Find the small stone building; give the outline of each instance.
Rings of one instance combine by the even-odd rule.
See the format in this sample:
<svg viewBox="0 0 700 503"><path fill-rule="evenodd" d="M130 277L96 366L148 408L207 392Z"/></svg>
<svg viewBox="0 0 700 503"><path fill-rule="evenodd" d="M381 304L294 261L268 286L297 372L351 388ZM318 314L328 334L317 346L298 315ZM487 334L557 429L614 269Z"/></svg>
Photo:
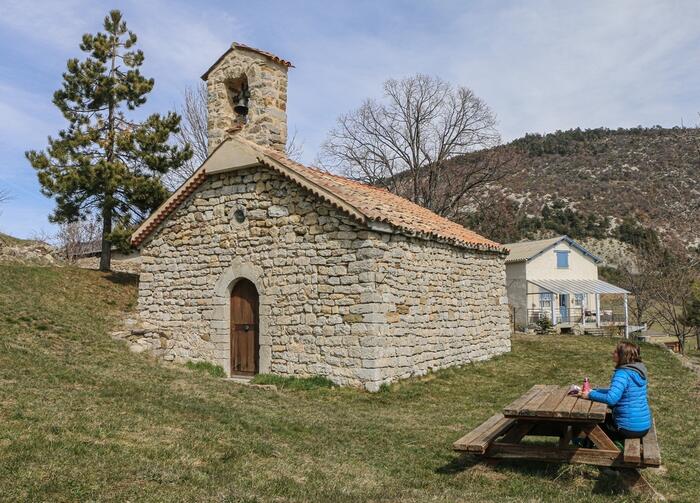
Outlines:
<svg viewBox="0 0 700 503"><path fill-rule="evenodd" d="M292 64L266 52L235 43L203 76L208 85L210 157L134 234L131 242L140 248L142 260L138 305L142 326L140 343L171 361L202 360L220 364L230 376L272 373L288 376L323 375L338 383L376 390L384 383L437 369L486 359L510 350L510 327L505 285L505 248L392 193L293 162L285 156L287 73Z"/></svg>

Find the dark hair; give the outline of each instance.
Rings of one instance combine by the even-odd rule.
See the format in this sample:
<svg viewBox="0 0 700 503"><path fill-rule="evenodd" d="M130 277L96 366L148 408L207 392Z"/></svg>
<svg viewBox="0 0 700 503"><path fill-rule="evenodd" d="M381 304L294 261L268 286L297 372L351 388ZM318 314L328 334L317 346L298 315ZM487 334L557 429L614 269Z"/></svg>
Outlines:
<svg viewBox="0 0 700 503"><path fill-rule="evenodd" d="M618 356L618 361L617 366L619 366L631 363L640 362L642 361L640 353L640 349L638 345L627 341L620 341L617 345L616 350L615 350Z"/></svg>

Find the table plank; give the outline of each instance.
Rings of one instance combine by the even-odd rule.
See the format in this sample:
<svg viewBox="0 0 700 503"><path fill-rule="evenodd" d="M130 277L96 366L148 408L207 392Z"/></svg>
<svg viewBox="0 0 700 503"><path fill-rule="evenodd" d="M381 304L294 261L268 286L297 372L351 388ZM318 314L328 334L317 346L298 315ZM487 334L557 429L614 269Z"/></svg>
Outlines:
<svg viewBox="0 0 700 503"><path fill-rule="evenodd" d="M652 420L652 426L648 433L642 438L643 458L643 462L645 465L658 466L661 464L661 459L660 452L654 420Z"/></svg>
<svg viewBox="0 0 700 503"><path fill-rule="evenodd" d="M493 439L497 437L516 421L512 419L506 419L501 413L497 413L455 442L452 447L456 450L483 453Z"/></svg>
<svg viewBox="0 0 700 503"><path fill-rule="evenodd" d="M557 407L568 394L569 388L567 387L559 387L551 392L546 400L539 407L536 415L539 417L555 417Z"/></svg>
<svg viewBox="0 0 700 503"><path fill-rule="evenodd" d="M571 417L571 411L579 399L575 396L566 396L554 410L554 417L561 418L566 418Z"/></svg>
<svg viewBox="0 0 700 503"><path fill-rule="evenodd" d="M592 403L591 401L581 398L577 398L576 402L573 407L571 411L571 418L588 419L589 417L589 413Z"/></svg>
<svg viewBox="0 0 700 503"><path fill-rule="evenodd" d="M544 385L534 385L532 388L509 404L510 405L505 406L503 412L505 416L516 416L521 408L531 399L538 394L544 387Z"/></svg>
<svg viewBox="0 0 700 503"><path fill-rule="evenodd" d="M624 461L628 463L641 463L641 443L640 439L637 438L633 439L626 439L624 445Z"/></svg>
<svg viewBox="0 0 700 503"><path fill-rule="evenodd" d="M608 410L607 404L600 402L592 402L592 404L589 413L589 418L596 420L604 421Z"/></svg>
<svg viewBox="0 0 700 503"><path fill-rule="evenodd" d="M527 416L532 417L538 416L538 411L542 404L550 398L551 394L557 391L560 387L553 385L546 385L541 391L527 402L520 410L518 414L519 417Z"/></svg>
<svg viewBox="0 0 700 503"><path fill-rule="evenodd" d="M577 448L579 449L561 449L557 447L543 446L536 446L524 444L506 444L495 442L489 448L486 454L489 457L511 459L516 459L537 460L551 462L581 463L602 466L624 466L624 462L619 450L614 451L610 450Z"/></svg>
<svg viewBox="0 0 700 503"><path fill-rule="evenodd" d="M599 449L610 450L619 450L615 443L613 441L600 426L599 424L594 424L591 426L589 426L584 429L588 436L595 444Z"/></svg>
<svg viewBox="0 0 700 503"><path fill-rule="evenodd" d="M500 441L504 443L517 443L521 441L524 436L526 436L536 423L528 421L529 422L520 422L515 424L505 435Z"/></svg>

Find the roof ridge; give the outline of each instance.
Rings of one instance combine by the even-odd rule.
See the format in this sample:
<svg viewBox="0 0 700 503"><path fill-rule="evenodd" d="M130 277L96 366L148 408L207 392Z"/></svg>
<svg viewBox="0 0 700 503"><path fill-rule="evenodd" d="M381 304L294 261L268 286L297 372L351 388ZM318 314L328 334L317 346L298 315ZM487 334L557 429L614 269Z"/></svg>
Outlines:
<svg viewBox="0 0 700 503"><path fill-rule="evenodd" d="M228 54L236 49L241 49L251 51L266 57L272 61L287 67L288 68L293 68L294 66L291 62L280 57L270 52L260 49L241 43L234 41L228 49L216 59L216 60L205 72L201 77L202 80L206 81L209 75Z"/></svg>
<svg viewBox="0 0 700 503"><path fill-rule="evenodd" d="M566 235L558 235L558 236L533 240L529 239L524 239L519 241L508 243L504 243L503 246L509 246L514 245L536 243L553 240L558 240L563 239L569 237Z"/></svg>
<svg viewBox="0 0 700 503"><path fill-rule="evenodd" d="M363 183L291 160L282 152L256 143L236 135L221 143L192 177L187 181L137 229L132 238L133 244L138 245L187 197L200 185L209 174L205 170L206 165L220 147L227 143L235 150L235 143L256 153L258 163L270 167L292 181L309 190L329 203L365 223L372 222L389 224L393 229L407 236L414 236L425 239L433 239L466 248L501 253L507 252L504 247L455 222L388 190ZM222 169L215 169L212 174L221 173Z"/></svg>
<svg viewBox="0 0 700 503"><path fill-rule="evenodd" d="M260 49L238 42L233 41L231 48L238 48L251 51L267 57L273 61L281 64L288 67L295 67L290 61L286 60L268 51Z"/></svg>
<svg viewBox="0 0 700 503"><path fill-rule="evenodd" d="M322 175L325 175L358 185L365 188L391 193L387 188L377 186L351 178L331 172L323 168L317 166L307 165L294 160L286 156L280 154L280 152L272 149L254 144L246 139L245 141L252 144L257 148L265 151L269 155L273 156L274 158L279 157L285 162L289 162L306 169L315 171Z"/></svg>

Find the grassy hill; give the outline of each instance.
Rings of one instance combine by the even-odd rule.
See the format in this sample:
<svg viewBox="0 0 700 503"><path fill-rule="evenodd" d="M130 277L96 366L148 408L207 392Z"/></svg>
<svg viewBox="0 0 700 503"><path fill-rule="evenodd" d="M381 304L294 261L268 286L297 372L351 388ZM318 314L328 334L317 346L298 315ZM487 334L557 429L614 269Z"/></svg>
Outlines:
<svg viewBox="0 0 700 503"><path fill-rule="evenodd" d="M32 241L18 238L0 232L0 246L6 245L7 246L15 246L19 245L32 243Z"/></svg>
<svg viewBox="0 0 700 503"><path fill-rule="evenodd" d="M184 367L159 364L143 354L131 354L122 343L109 339L108 332L123 311L135 306L135 278L69 268L43 268L0 264L0 498L4 501L79 501L83 500L142 501L404 501L630 501L631 495L620 494L615 479L589 467L563 467L532 463L503 463L491 468L453 455L450 443L536 383L568 383L581 380L584 372L597 384L609 379L612 340L577 337L555 338L517 337L512 353L491 361L436 373L424 379L403 382L375 395L352 389L268 390L236 385ZM646 474L663 494L680 502L700 499L700 434L697 378L661 349L645 346L642 351L651 371L651 397L667 472Z"/></svg>

